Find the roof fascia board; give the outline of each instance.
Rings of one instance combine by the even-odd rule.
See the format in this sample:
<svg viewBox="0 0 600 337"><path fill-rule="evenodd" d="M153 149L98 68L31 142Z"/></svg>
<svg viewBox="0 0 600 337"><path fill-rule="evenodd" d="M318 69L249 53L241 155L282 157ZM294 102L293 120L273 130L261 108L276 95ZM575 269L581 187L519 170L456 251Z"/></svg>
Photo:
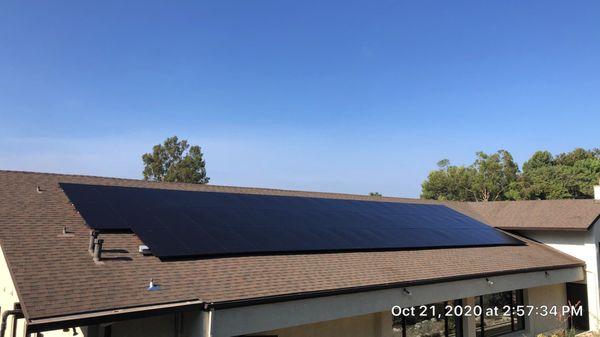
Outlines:
<svg viewBox="0 0 600 337"><path fill-rule="evenodd" d="M188 301L137 307L85 313L56 317L27 320L27 333L31 333L47 331L65 328L84 326L103 323L148 317L161 315L178 312L201 310L205 307L204 302L200 300Z"/></svg>
<svg viewBox="0 0 600 337"><path fill-rule="evenodd" d="M591 223L587 228L586 230L589 230L593 228L596 223L600 221L600 214L598 214L598 215Z"/></svg>
<svg viewBox="0 0 600 337"><path fill-rule="evenodd" d="M557 231L582 232L585 232L589 230L593 224L586 228L563 227L506 227L500 226L495 228L510 231L542 231L546 232Z"/></svg>

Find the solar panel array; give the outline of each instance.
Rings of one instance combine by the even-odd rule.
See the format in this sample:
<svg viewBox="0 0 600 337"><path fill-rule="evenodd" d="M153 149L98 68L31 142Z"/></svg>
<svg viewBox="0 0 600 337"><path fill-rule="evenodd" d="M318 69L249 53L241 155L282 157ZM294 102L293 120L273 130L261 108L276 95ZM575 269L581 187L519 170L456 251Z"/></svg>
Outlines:
<svg viewBox="0 0 600 337"><path fill-rule="evenodd" d="M221 256L247 254L275 254L284 253L364 251L503 245L519 245L524 244L515 238L442 205L267 195L158 189L61 183L61 187L89 226L98 230L131 230L150 248L154 255L164 258L203 256Z"/></svg>

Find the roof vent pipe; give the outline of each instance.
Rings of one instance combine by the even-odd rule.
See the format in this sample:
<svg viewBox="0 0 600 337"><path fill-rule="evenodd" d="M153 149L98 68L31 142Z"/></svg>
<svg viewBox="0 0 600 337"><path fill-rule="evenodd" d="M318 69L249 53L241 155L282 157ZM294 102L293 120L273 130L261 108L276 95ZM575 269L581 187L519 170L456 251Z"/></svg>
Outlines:
<svg viewBox="0 0 600 337"><path fill-rule="evenodd" d="M99 262L101 259L102 246L104 241L103 239L96 239L95 242L93 258L95 262Z"/></svg>
<svg viewBox="0 0 600 337"><path fill-rule="evenodd" d="M148 286L147 290L152 291L156 291L160 290L160 285L156 284L153 279L152 277Z"/></svg>
<svg viewBox="0 0 600 337"><path fill-rule="evenodd" d="M93 230L89 232L90 233L89 250L90 254L94 254L95 246L95 240L96 240L98 236L98 232L97 232Z"/></svg>
<svg viewBox="0 0 600 337"><path fill-rule="evenodd" d="M600 185L595 185L593 188L594 190L594 199L596 200L600 200ZM599 183L600 184L600 180Z"/></svg>

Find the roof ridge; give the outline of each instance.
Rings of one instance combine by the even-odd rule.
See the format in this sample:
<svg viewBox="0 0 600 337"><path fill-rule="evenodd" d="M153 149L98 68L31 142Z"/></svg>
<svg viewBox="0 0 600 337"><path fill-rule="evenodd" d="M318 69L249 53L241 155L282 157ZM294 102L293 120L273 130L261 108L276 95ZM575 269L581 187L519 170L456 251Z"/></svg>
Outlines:
<svg viewBox="0 0 600 337"><path fill-rule="evenodd" d="M14 170L8 170L0 169L0 173L8 173L31 174L45 175L58 176L80 177L89 178L98 178L105 179L124 180L137 181L154 182L152 181L146 181L141 179L129 178L116 177L112 177L93 175L80 174L70 173L64 173L46 172L36 171Z"/></svg>
<svg viewBox="0 0 600 337"><path fill-rule="evenodd" d="M600 200L582 198L578 199L573 198L565 199L546 199L524 200L509 200L487 201L466 201L444 200L427 199L393 196L372 196L365 194L346 193L340 192L301 190L265 187L257 187L226 185L205 184L208 186L219 188L237 188L247 190L292 193L321 194L343 197L358 197L375 200L384 200L423 201L448 205L453 203L471 206L472 205L499 204L522 203L547 202L590 201L600 204ZM73 177L90 178L125 181L141 182L153 184L157 184L187 186L196 186L201 184L178 182L165 182L146 180L134 178L112 177L107 176L67 173L61 173L34 171L16 170L8 170L0 169L0 173L38 174L39 175L62 176ZM470 209L483 217L479 212L472 208Z"/></svg>
<svg viewBox="0 0 600 337"><path fill-rule="evenodd" d="M287 189L263 187L256 187L206 184L202 184L179 182L164 182L130 178L113 177L79 174L42 172L32 171L8 170L0 169L0 173L13 173L38 175L61 176L80 178L88 178L109 180L138 182L161 185L192 186L205 186L214 188L237 189L259 192L285 193L300 194L313 194L321 196L334 196L344 198L354 198L359 197L366 200L388 201L410 201L421 202L442 203L441 201L426 199L404 197L388 196L371 196L367 194L359 194L335 192L300 190Z"/></svg>

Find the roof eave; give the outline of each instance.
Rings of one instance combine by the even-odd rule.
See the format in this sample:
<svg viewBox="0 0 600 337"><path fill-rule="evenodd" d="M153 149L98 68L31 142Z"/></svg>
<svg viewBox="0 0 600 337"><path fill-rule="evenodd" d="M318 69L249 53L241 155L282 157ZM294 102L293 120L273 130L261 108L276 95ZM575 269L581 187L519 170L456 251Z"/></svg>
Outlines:
<svg viewBox="0 0 600 337"><path fill-rule="evenodd" d="M584 228L580 227L496 227L496 228L509 231L562 231L581 232L585 232L589 230L593 224L589 226Z"/></svg>
<svg viewBox="0 0 600 337"><path fill-rule="evenodd" d="M329 296L347 294L370 291L413 286L465 280L497 276L530 272L546 271L582 267L586 267L584 262L576 263L557 266L536 267L513 270L509 270L487 273L468 274L449 277L443 277L432 279L410 281L394 283L345 288L331 289L327 290L270 296L227 301L222 301L207 303L208 307L216 309L222 309L288 301Z"/></svg>
<svg viewBox="0 0 600 337"><path fill-rule="evenodd" d="M181 302L167 303L144 306L116 309L51 317L31 319L27 320L27 333L32 333L67 328L92 325L96 324L162 315L179 312L183 312L204 309L205 303L201 300L190 300Z"/></svg>
<svg viewBox="0 0 600 337"><path fill-rule="evenodd" d="M522 269L454 276L423 280L347 288L341 288L310 292L251 298L238 300L211 302L200 300L194 300L115 309L32 319L27 319L27 333L31 333L111 322L155 316L179 312L213 309L224 309L298 300L312 298L388 289L439 283L521 273L584 267L585 262L556 266L537 267Z"/></svg>

